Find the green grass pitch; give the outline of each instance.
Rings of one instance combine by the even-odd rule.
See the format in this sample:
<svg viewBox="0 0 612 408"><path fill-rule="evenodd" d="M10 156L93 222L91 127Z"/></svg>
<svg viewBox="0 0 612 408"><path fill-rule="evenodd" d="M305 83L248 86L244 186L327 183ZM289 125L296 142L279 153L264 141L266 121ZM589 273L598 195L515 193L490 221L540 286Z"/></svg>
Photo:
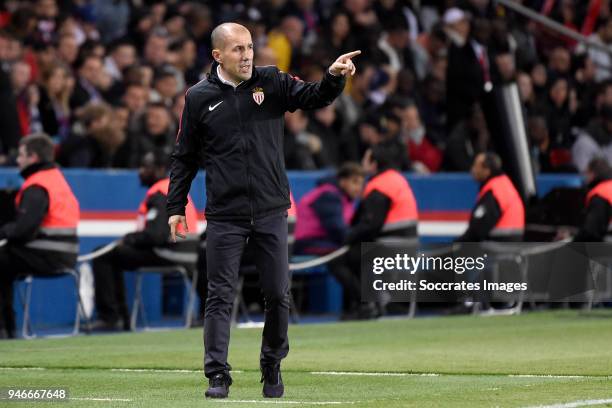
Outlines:
<svg viewBox="0 0 612 408"><path fill-rule="evenodd" d="M230 353L234 383L227 401L206 401L203 395L206 385L202 373L202 332L196 329L0 342L0 387L40 388L49 387L68 387L72 399L67 402L0 402L0 406L119 407L271 406L430 407L530 407L572 403L612 407L612 311L583 313L572 311L526 313L520 316L480 317L444 317L290 326L290 354L283 364L283 376L286 387L285 399L271 401L262 399L258 363L261 329L233 329Z"/></svg>

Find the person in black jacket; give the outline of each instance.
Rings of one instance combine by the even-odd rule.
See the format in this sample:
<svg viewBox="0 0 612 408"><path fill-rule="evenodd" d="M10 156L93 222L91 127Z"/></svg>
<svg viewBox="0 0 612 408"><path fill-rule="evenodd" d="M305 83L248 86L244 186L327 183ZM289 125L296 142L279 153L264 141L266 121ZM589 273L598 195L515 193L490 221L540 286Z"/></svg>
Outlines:
<svg viewBox="0 0 612 408"><path fill-rule="evenodd" d="M589 163L585 175L589 192L587 195L585 213L583 222L574 238L574 242L596 242L609 241L612 234L610 231L610 220L612 220L612 169L606 159L597 157Z"/></svg>
<svg viewBox="0 0 612 408"><path fill-rule="evenodd" d="M313 83L304 82L271 66L253 68L253 43L250 32L243 26L233 23L225 23L215 28L211 34L214 62L209 76L188 90L171 166L171 181L167 206L172 237L178 224L186 225L184 210L188 190L195 175L203 151L206 174L207 261L208 285L204 333L205 352L204 371L210 382L206 397L226 398L232 382L227 361L231 308L234 299L240 261L247 239L255 248L255 260L265 299L265 322L261 352L263 392L265 397L281 397L285 391L280 375L280 362L288 353L287 327L289 314L287 232L287 210L290 206L289 187L283 164L283 116L285 112L300 109L316 109L330 104L343 90L346 76L356 72L351 58L361 53L357 51L340 56L329 68L321 81Z"/></svg>
<svg viewBox="0 0 612 408"><path fill-rule="evenodd" d="M16 218L0 226L0 338L6 337L11 338L15 337L15 317L13 309L13 283L17 276L26 274L39 275L48 275L59 272L62 268L73 268L76 261L78 252L78 239L76 235L76 227L79 217L78 203L54 162L53 143L47 135L35 134L22 138L19 145L17 161L22 176L25 180L15 202Z"/></svg>
<svg viewBox="0 0 612 408"><path fill-rule="evenodd" d="M143 157L139 171L140 185L150 188L139 210L139 230L128 234L123 237L120 244L111 251L93 261L93 269L95 284L95 302L98 319L92 325L92 330L99 331L130 330L130 321L126 301L123 272L146 266L166 266L178 264L172 258L172 254L181 253L181 258L191 255L195 264L197 240L174 243L168 242L170 230L167 224L166 195L163 188L152 188L163 183L165 178L167 184L167 156L160 153L149 152Z"/></svg>

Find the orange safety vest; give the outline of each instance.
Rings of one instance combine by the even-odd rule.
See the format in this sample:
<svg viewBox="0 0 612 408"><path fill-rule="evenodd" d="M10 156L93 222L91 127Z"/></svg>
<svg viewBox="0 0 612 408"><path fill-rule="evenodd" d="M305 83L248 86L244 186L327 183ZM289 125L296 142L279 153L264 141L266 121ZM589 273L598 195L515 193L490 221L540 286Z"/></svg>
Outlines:
<svg viewBox="0 0 612 408"><path fill-rule="evenodd" d="M501 216L494 228L491 232L490 236L505 236L523 234L525 223L525 214L524 205L520 196L509 177L503 174L492 178L483 186L478 195L478 201L489 191L491 191L501 210Z"/></svg>
<svg viewBox="0 0 612 408"><path fill-rule="evenodd" d="M74 229L73 235L76 235L76 230L80 217L79 203L61 172L57 167L51 169L38 171L27 178L24 182L15 199L16 206L19 207L23 193L28 188L35 185L46 190L49 200L49 207L40 227L42 231L57 229Z"/></svg>
<svg viewBox="0 0 612 408"><path fill-rule="evenodd" d="M587 193L585 204L588 206L591 200L594 196L598 196L606 200L612 207L612 180L607 180L599 183ZM612 230L612 218L610 218L608 226L608 235L610 235Z"/></svg>
<svg viewBox="0 0 612 408"><path fill-rule="evenodd" d="M383 232L388 232L409 227L416 226L418 218L417 204L413 193L408 182L402 174L396 170L389 169L373 177L367 184L362 195L365 199L372 191L376 190L388 197L391 201L391 205L385 219Z"/></svg>
<svg viewBox="0 0 612 408"><path fill-rule="evenodd" d="M146 222L147 208L147 200L153 195L159 193L167 196L169 187L170 179L165 177L164 179L160 180L150 187L145 196L138 209L138 229L142 230ZM189 194L188 196L188 202L185 209L185 213L189 234L197 234L197 211ZM183 228L181 224L177 227L178 232L182 232Z"/></svg>
<svg viewBox="0 0 612 408"><path fill-rule="evenodd" d="M607 180L597 184L597 185L588 192L586 197L585 204L589 205L590 201L595 195L599 196L607 201L612 205L612 180Z"/></svg>

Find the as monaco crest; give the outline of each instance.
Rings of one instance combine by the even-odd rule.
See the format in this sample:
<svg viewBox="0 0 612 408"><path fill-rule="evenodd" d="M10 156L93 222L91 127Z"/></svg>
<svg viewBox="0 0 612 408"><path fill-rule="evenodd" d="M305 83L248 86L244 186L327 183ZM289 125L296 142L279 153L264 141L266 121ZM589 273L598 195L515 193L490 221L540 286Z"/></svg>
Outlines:
<svg viewBox="0 0 612 408"><path fill-rule="evenodd" d="M263 88L257 87L253 89L253 98L255 102L259 105L264 101L264 95Z"/></svg>

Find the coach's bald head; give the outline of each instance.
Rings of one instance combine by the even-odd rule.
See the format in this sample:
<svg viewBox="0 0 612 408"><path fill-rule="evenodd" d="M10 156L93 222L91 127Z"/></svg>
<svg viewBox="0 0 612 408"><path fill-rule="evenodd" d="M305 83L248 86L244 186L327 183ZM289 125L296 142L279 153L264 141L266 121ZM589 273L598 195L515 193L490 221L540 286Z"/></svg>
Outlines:
<svg viewBox="0 0 612 408"><path fill-rule="evenodd" d="M247 33L250 37L250 31L244 26L236 23L229 22L227 23L223 23L214 28L211 34L211 40L213 49L222 49L226 46L229 39L238 34L243 34Z"/></svg>
<svg viewBox="0 0 612 408"><path fill-rule="evenodd" d="M250 32L246 27L236 23L223 23L216 27L211 34L211 39L213 48L212 53L214 59L221 67L223 77L237 84L250 78L252 74L253 54L253 44Z"/></svg>

